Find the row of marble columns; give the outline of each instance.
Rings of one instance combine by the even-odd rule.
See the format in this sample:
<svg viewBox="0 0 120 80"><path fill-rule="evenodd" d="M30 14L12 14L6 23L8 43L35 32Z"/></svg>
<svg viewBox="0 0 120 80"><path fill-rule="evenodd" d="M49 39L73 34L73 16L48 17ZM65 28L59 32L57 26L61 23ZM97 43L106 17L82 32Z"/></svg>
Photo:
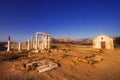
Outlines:
<svg viewBox="0 0 120 80"><path fill-rule="evenodd" d="M11 41L9 39L8 42L7 51L11 51ZM21 42L18 42L18 51L21 51L22 47L21 49ZM28 39L27 48L28 52L30 49L30 41Z"/></svg>
<svg viewBox="0 0 120 80"><path fill-rule="evenodd" d="M29 52L30 48L30 40L28 40L27 45L27 49ZM21 49L21 42L18 42L18 51L21 51L22 47Z"/></svg>
<svg viewBox="0 0 120 80"><path fill-rule="evenodd" d="M33 49L37 50L41 50L50 49L51 45L51 35L46 33L38 32L37 31L36 36L34 36L31 38L31 42L29 39L27 42L27 50L29 51L31 49L35 50ZM11 41L9 36L8 39L8 44L7 51L10 51L11 49ZM21 51L21 42L18 42L18 51ZM42 39L40 40L39 36L42 36Z"/></svg>

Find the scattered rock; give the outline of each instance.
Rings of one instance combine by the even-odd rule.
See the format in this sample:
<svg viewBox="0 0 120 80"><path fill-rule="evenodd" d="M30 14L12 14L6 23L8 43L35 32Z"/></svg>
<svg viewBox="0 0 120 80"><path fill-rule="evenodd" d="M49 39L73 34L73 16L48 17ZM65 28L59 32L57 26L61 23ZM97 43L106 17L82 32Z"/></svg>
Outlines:
<svg viewBox="0 0 120 80"><path fill-rule="evenodd" d="M103 60L103 57L100 55L95 55L93 58L94 61L99 62Z"/></svg>
<svg viewBox="0 0 120 80"><path fill-rule="evenodd" d="M82 62L88 63L88 60L86 59L81 59Z"/></svg>
<svg viewBox="0 0 120 80"><path fill-rule="evenodd" d="M15 64L15 68L20 70L24 70L22 71L26 70L26 66L23 62L22 64Z"/></svg>
<svg viewBox="0 0 120 80"><path fill-rule="evenodd" d="M104 59L103 58L101 55L95 54L91 54L93 55L88 55L81 59L77 59L80 61L85 63L94 64L98 62L100 62Z"/></svg>

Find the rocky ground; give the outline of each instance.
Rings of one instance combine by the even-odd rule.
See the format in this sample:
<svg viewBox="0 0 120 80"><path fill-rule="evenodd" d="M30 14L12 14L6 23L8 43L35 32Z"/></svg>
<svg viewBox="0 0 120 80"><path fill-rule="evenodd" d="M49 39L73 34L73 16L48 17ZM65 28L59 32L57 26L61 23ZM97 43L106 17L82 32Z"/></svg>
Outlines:
<svg viewBox="0 0 120 80"><path fill-rule="evenodd" d="M56 44L51 51L52 52L37 53L39 54L28 52L7 52L1 51L0 54L0 80L120 80L120 49L110 50L96 50L92 48L89 46L71 45L66 45L62 44L58 45ZM59 67L55 69L40 73L37 73L39 72L35 70L31 70L29 71L16 69L15 65L19 63L27 63L29 62L43 60L41 59L51 60L55 60L60 63L60 67ZM101 60L99 61L93 61L93 59L95 55L99 55ZM88 62L92 60L92 61L96 63L90 63ZM84 61L81 60L84 59ZM101 58L102 56L102 60ZM88 61L85 61L86 60Z"/></svg>

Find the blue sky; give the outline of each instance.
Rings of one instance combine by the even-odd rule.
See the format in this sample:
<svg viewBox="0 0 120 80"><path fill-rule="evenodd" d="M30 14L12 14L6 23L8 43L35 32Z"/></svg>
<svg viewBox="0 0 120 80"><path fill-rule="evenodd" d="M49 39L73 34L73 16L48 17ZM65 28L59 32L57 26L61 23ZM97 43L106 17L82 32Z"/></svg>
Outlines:
<svg viewBox="0 0 120 80"><path fill-rule="evenodd" d="M120 36L120 1L118 0L0 0L0 41L7 41L7 37L10 35L13 40L18 41L27 40L37 32L47 32L52 34L52 36L56 37L63 36L79 38L93 37L98 35L99 34L106 34L112 36Z"/></svg>

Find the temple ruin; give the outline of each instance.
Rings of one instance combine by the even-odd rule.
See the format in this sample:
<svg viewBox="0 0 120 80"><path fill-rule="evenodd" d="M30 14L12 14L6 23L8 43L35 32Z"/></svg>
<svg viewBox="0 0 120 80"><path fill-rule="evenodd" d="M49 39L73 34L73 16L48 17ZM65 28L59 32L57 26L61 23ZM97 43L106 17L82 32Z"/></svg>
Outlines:
<svg viewBox="0 0 120 80"><path fill-rule="evenodd" d="M11 44L11 40L9 35L8 40L7 51L10 51L11 49L11 47L15 49L17 48L18 51L22 51L24 49L29 51L30 50L35 50L33 51L38 52L42 50L49 50L51 46L51 34L43 32L36 32L35 36L32 36L30 40L29 38L27 42L20 42L14 43L14 47L13 44L12 42Z"/></svg>

